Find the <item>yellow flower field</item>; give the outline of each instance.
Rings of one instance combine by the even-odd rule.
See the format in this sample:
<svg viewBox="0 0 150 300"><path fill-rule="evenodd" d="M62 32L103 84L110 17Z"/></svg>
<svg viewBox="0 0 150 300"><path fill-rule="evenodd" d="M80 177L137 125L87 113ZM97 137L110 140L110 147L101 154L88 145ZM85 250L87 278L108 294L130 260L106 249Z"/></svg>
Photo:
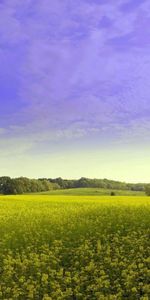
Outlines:
<svg viewBox="0 0 150 300"><path fill-rule="evenodd" d="M127 299L132 300L146 300L150 299L150 201L149 197L132 197L86 196L36 195L29 195L25 196L0 196L0 299L10 300L15 299L60 300L64 299L69 300L102 300L106 299L111 300Z"/></svg>

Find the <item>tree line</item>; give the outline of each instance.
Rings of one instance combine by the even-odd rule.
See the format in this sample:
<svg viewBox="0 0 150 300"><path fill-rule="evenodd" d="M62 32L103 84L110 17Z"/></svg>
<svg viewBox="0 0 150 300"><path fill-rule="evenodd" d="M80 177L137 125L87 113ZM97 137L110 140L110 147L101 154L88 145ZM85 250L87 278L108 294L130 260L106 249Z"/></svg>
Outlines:
<svg viewBox="0 0 150 300"><path fill-rule="evenodd" d="M117 181L105 179L91 179L83 177L77 180L73 180L63 179L60 177L59 178L53 179L47 179L52 183L57 183L61 189L78 188L97 188L108 189L123 190L140 191L144 191L145 189L146 184L141 183L131 184L133 183L128 183Z"/></svg>
<svg viewBox="0 0 150 300"><path fill-rule="evenodd" d="M2 176L4 177L0 177L0 194L21 194L28 193L41 192L59 189L85 188L98 188L114 190L122 190L141 191L145 191L147 195L150 195L150 185L142 183L133 184L111 180L105 179L91 179L83 177L79 179L62 179L61 177L53 179L49 178L30 179L25 177L13 178L11 178L7 176Z"/></svg>
<svg viewBox="0 0 150 300"><path fill-rule="evenodd" d="M12 179L12 178L5 176L1 177L0 178L0 194L7 194L5 195L14 194L22 194L27 193L42 192L56 189L60 188L58 184L57 183L53 183L48 180L44 179L30 179L25 177L15 178Z"/></svg>

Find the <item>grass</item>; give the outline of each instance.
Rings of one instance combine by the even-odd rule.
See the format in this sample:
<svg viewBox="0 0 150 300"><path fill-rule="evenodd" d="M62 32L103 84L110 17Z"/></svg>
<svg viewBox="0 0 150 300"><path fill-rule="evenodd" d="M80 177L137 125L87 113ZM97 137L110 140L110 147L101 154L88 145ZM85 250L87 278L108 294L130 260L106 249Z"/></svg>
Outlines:
<svg viewBox="0 0 150 300"><path fill-rule="evenodd" d="M64 299L69 300L112 300L126 299L135 300L148 300L150 297L150 259L149 255L150 251L150 201L148 197L117 196L113 197L106 196L62 195L24 195L22 196L0 196L0 299L15 300L27 299L48 300L60 300Z"/></svg>
<svg viewBox="0 0 150 300"><path fill-rule="evenodd" d="M121 196L144 196L145 194L143 190L143 192L139 191L121 190L112 190L108 189L92 188L75 188L73 189L68 189L52 190L52 191L36 193L36 194L47 195L82 195L87 196L85 195L94 196L99 196L110 195L110 194L112 191L115 192L116 195Z"/></svg>

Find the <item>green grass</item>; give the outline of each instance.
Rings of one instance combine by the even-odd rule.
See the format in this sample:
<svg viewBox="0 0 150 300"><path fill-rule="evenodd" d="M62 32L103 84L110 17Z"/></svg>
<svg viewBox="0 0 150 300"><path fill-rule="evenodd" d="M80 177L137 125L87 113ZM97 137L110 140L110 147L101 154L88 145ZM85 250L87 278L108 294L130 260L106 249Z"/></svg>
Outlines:
<svg viewBox="0 0 150 300"><path fill-rule="evenodd" d="M146 300L150 299L150 225L150 202L149 197L123 196L112 197L106 196L44 195L24 195L22 196L0 196L0 299L11 300L35 299L36 300L60 300L64 299L69 300L120 300L124 299L135 300Z"/></svg>
<svg viewBox="0 0 150 300"><path fill-rule="evenodd" d="M108 189L92 188L72 188L74 189L52 190L52 191L36 193L36 194L47 195L80 195L99 196L110 195L111 192L114 191L116 195L121 196L144 196L145 193L140 191L121 190L112 190Z"/></svg>

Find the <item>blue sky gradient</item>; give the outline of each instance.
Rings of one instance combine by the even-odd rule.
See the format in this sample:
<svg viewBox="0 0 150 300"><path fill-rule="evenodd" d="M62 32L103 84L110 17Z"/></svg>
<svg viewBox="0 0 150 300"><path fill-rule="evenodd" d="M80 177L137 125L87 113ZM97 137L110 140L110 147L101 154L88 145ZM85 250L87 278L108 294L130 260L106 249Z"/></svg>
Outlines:
<svg viewBox="0 0 150 300"><path fill-rule="evenodd" d="M150 159L149 155L150 147L150 9L150 2L146 0L119 0L113 1L95 0L57 0L53 1L45 0L6 0L0 2L0 155L1 175L37 177L56 177L61 176L65 178L91 177L104 178L104 177L133 182L150 182Z"/></svg>

